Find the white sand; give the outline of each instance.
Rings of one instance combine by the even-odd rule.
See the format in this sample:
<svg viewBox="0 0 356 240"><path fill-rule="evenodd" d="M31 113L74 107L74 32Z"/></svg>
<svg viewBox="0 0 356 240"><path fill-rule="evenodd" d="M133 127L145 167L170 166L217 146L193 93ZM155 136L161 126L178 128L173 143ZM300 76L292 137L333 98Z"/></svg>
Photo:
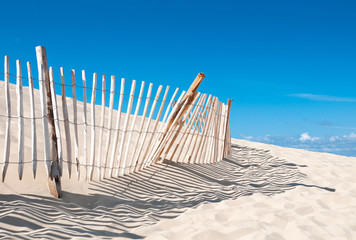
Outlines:
<svg viewBox="0 0 356 240"><path fill-rule="evenodd" d="M150 168L140 173L118 179L110 179L103 182L65 182L63 199L57 200L49 196L46 191L39 192L35 182L20 194L2 185L0 199L0 236L31 238L35 237L74 238L89 238L120 237L158 239L355 239L356 235L356 183L355 169L356 159L323 153L315 153L302 150L290 149L240 140L234 140L233 154L230 158L213 165L186 165L178 164L168 165L162 164Z"/></svg>
<svg viewBox="0 0 356 240"><path fill-rule="evenodd" d="M146 236L150 239L182 239L182 235L186 239L351 239L356 239L356 158L345 157L332 154L311 152L303 150L292 149L235 139L232 143L251 148L270 150L271 155L286 160L286 164L296 164L299 171L305 174L301 182L295 182L296 188L271 196L256 194L239 198L235 200L228 200L217 203L210 203L201 205L195 209L190 209L174 219L161 221L155 225L141 229L137 232ZM265 182L273 183L274 179L265 179ZM256 181L261 180L263 174L256 177Z"/></svg>
<svg viewBox="0 0 356 240"><path fill-rule="evenodd" d="M65 170L63 180L63 198L58 200L49 195L43 163L39 163L38 179L33 180L31 164L25 165L24 180L20 182L17 177L17 165L11 163L5 183L0 183L0 238L21 238L25 239L42 238L119 238L178 239L356 239L356 158L344 157L331 154L310 152L239 140L234 140L232 156L225 160L211 165L168 164L163 163L149 168L139 173L123 177L90 182L73 178L69 181ZM17 163L17 121L13 119L11 162ZM5 125L2 118L0 129L0 155L2 158ZM31 155L30 138L26 137L25 142L25 156ZM0 94L0 112L4 113L3 94ZM43 145L38 145L39 157L43 156ZM29 113L29 102L25 101L25 115ZM17 113L15 99L12 105L13 114ZM28 99L27 88L24 88L25 100ZM10 94L15 97L15 92L13 87ZM25 127L29 126L29 120L25 120ZM28 127L25 136L30 136ZM41 122L37 120L37 126L40 127ZM38 135L41 142L41 130Z"/></svg>

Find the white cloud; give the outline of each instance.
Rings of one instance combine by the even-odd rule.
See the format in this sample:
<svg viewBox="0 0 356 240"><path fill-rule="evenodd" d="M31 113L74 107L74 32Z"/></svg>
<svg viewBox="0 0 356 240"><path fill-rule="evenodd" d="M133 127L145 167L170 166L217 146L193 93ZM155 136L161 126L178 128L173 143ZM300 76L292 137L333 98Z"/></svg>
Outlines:
<svg viewBox="0 0 356 240"><path fill-rule="evenodd" d="M347 139L356 139L356 134L352 132L348 135L344 135L343 137Z"/></svg>
<svg viewBox="0 0 356 240"><path fill-rule="evenodd" d="M329 138L330 143L331 142L334 142L340 139L338 136L333 136Z"/></svg>
<svg viewBox="0 0 356 240"><path fill-rule="evenodd" d="M301 134L299 139L301 142L305 142L309 141L313 142L318 140L321 138L317 137L311 137L308 132L303 133Z"/></svg>
<svg viewBox="0 0 356 240"><path fill-rule="evenodd" d="M322 95L308 94L301 93L297 94L291 94L287 96L302 98L314 101L319 101L336 102L356 102L356 100L355 98L343 97L330 96L326 95Z"/></svg>
<svg viewBox="0 0 356 240"><path fill-rule="evenodd" d="M247 140L259 142L276 145L284 147L289 147L303 149L320 152L326 152L333 153L341 155L350 156L356 156L356 133L352 132L346 135L340 136L334 136L316 137L310 136L308 132L305 132L300 135L278 136L273 136L269 135L263 136L258 136L254 137L241 135L241 137Z"/></svg>
<svg viewBox="0 0 356 240"><path fill-rule="evenodd" d="M254 137L250 136L246 136L242 134L239 135L243 138L243 139L253 141Z"/></svg>

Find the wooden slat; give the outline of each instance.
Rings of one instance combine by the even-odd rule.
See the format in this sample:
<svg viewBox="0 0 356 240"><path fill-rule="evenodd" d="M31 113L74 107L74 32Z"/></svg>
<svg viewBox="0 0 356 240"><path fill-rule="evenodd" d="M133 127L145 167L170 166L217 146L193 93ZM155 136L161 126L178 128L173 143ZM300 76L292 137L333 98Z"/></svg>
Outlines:
<svg viewBox="0 0 356 240"><path fill-rule="evenodd" d="M131 114L132 106L134 95L136 85L136 81L134 79L132 82L130 93L129 100L127 108L126 115L124 123L123 132L121 138L118 155L118 161L117 159L118 165L117 164L118 167L116 172L116 176L123 176L125 171L125 167L127 159L122 159L124 146L125 143L126 133L128 127Z"/></svg>
<svg viewBox="0 0 356 240"><path fill-rule="evenodd" d="M48 64L46 50L43 46L36 46L36 54L37 62L39 69L39 76L41 76L40 81L42 80L45 89L46 97L47 118L49 126L50 136L50 169L48 181L50 193L57 198L61 198L61 187L60 168L58 158L57 139L55 126L54 119L53 108L51 95L49 75Z"/></svg>
<svg viewBox="0 0 356 240"><path fill-rule="evenodd" d="M163 130L165 126L167 123L167 117L169 118L172 113L173 115L173 110L174 108L173 103L176 95L179 89L180 88L176 88L176 89L170 101L168 106L167 107L164 117L161 123L161 126L158 132L158 135L155 141L153 142L156 142L161 138L163 134ZM183 91L177 101L174 101L179 103L182 99L184 96L186 92L184 91ZM172 110L170 113L169 110L172 105Z"/></svg>
<svg viewBox="0 0 356 240"><path fill-rule="evenodd" d="M17 107L18 127L18 163L19 161L18 169L19 179L21 180L23 175L24 159L24 131L23 110L23 95L22 82L21 67L20 60L17 60L16 62L17 76L16 74L17 83L16 87L17 99Z"/></svg>
<svg viewBox="0 0 356 240"><path fill-rule="evenodd" d="M218 110L218 117L215 134L215 144L217 151L216 150L216 155L211 163L214 162L220 161L221 159L221 154L222 150L221 147L222 145L220 140L221 138L221 130L223 123L224 118L223 116L225 108L225 106L224 104L220 102Z"/></svg>
<svg viewBox="0 0 356 240"><path fill-rule="evenodd" d="M189 112L192 108L193 106L192 102L189 97L183 105L176 118L173 122L169 131L170 133L166 135L166 142L163 146L163 148L158 152L157 157L156 157L158 161L158 157L163 156L160 158L164 159L169 152L171 148L174 144L176 140L180 133L187 116L189 116ZM193 101L195 101L200 93L194 93L193 97ZM189 108L187 110L186 106L187 107ZM184 117L181 116L184 114ZM172 161L172 159L169 160Z"/></svg>
<svg viewBox="0 0 356 240"><path fill-rule="evenodd" d="M188 124L188 119L195 105L195 104L199 98L201 93L199 92L195 92L191 101L188 98L187 102L189 105L185 107L186 111L182 118L184 119L179 118L177 124L177 129L172 129L172 131L174 134L168 145L167 143L167 146L165 154L163 157L163 160L169 152L170 148L173 147L174 144L178 138L179 134L181 134L182 133L182 129L184 125L184 123ZM173 153L172 156L169 161L173 161ZM183 133L181 138L179 139L181 140L184 134L185 133ZM176 143L179 144L179 143L180 142Z"/></svg>
<svg viewBox="0 0 356 240"><path fill-rule="evenodd" d="M209 109L205 126L204 127L202 134L202 138L200 140L197 146L197 148L195 152L195 155L193 155L194 162L197 163L201 163L201 160L203 160L201 157L202 151L204 146L207 133L208 130L210 125L210 121L215 104L216 100L216 97L213 97L212 103L210 107L209 105Z"/></svg>
<svg viewBox="0 0 356 240"><path fill-rule="evenodd" d="M142 136L142 132L146 118L146 116L150 100L150 98L152 91L153 84L151 83L150 82L146 98L144 109L142 117L142 121L140 126L139 129L138 134L139 134L136 140L136 143L134 148L133 149L133 154L132 158L134 159L133 162L133 164L130 164L130 172L131 174L134 170L136 166L136 159L135 157L137 148L139 144L141 136ZM136 154L139 155L139 152Z"/></svg>
<svg viewBox="0 0 356 240"><path fill-rule="evenodd" d="M82 77L83 95L83 139L83 163L85 165L84 170L85 168L85 178L88 179L88 164L89 166L87 155L87 96L86 81L86 77L85 70L82 70Z"/></svg>
<svg viewBox="0 0 356 240"><path fill-rule="evenodd" d="M207 143L206 142L207 138L209 140L209 136L211 129L211 120L212 120L214 115L213 112L213 107L215 103L214 99L213 97L212 105L212 109L211 109L209 114L207 117L207 124L203 127L207 127L205 128L205 132L202 132L202 136L198 152L196 156L197 159L199 164L204 163L205 158L203 157L207 157L208 153L209 155L210 153L211 148L208 148L206 146ZM208 152L204 152L206 148L207 149L210 151ZM209 141L207 142L209 143Z"/></svg>
<svg viewBox="0 0 356 240"><path fill-rule="evenodd" d="M158 154L164 149L165 145L165 143L169 140L170 136L175 133L173 131L169 131L168 126L171 125L171 121L170 120L175 114L175 116L180 113L177 110L177 108L182 107L181 102L187 92L183 91L178 99L175 103L171 112L166 122L164 123L162 132L160 132L160 136L157 140L153 147L148 156L148 165L150 165L154 162L156 163L158 160ZM182 105L185 106L186 102ZM172 123L176 123L174 121ZM179 119L174 120L176 121ZM183 109L180 110L183 111Z"/></svg>
<svg viewBox="0 0 356 240"><path fill-rule="evenodd" d="M193 112L190 112L186 111L185 115L188 116L184 122L182 119L183 128L177 134L177 136L181 133L181 137L179 138L177 137L177 142L175 145L175 147L170 157L169 156L170 161L174 161L174 156L175 156L178 149L180 148L182 150L184 147L184 143L185 145L186 137L190 134L187 134L187 130L189 132L190 129L192 124L192 121L198 111L198 107L199 107L204 95L200 95L199 101L197 97L196 100L198 100L198 102L194 102L191 104L194 109ZM168 154L168 151L166 151L162 158L165 160ZM177 154L177 157L176 162L181 162L178 156ZM193 105L195 105L195 109L194 107Z"/></svg>
<svg viewBox="0 0 356 240"><path fill-rule="evenodd" d="M11 138L10 140L11 121L11 117L10 119L11 113L11 106L9 84L9 57L5 55L4 64L4 71L5 77L4 75L5 85L5 89L4 87L5 92L5 96L6 114L6 124L5 135L4 150L4 154L2 170L2 182L4 182L6 175L8 167L9 162L10 148Z"/></svg>
<svg viewBox="0 0 356 240"><path fill-rule="evenodd" d="M208 132L206 132L205 139L204 137L200 153L198 157L198 160L200 157L201 161L199 162L207 164L208 162L208 157L211 157L206 155L208 155L208 149L212 151L209 154L213 154L214 150L213 146L209 149L207 148L208 144L206 143L209 138ZM210 121L207 122L208 127L208 131L210 128L211 133L213 132L215 123L216 115L217 110L219 102L218 98L216 96L211 115Z"/></svg>
<svg viewBox="0 0 356 240"><path fill-rule="evenodd" d="M197 156L200 161L199 163L206 164L206 159L211 155L211 151L213 151L212 147L211 146L207 146L210 144L209 139L210 141L210 136L212 129L212 124L215 115L214 112L211 112L211 118L209 123L207 127L207 130L205 135L203 135L202 143L200 147L199 153L200 155L199 157Z"/></svg>
<svg viewBox="0 0 356 240"><path fill-rule="evenodd" d="M98 164L97 172L98 176L98 180L100 180L102 177L102 165L103 161L102 150L102 143L104 124L105 118L106 100L106 81L104 73L102 76L102 98L101 102L102 106L101 111L101 120L100 125L99 140L97 160L98 161L97 166Z"/></svg>
<svg viewBox="0 0 356 240"><path fill-rule="evenodd" d="M194 105L193 102L195 102L200 94L200 93L195 92L194 95L193 95L184 102L183 105L179 104L176 106L180 108L180 110L176 116L175 119L171 125L171 128L167 131L171 133L166 135L166 140L160 145L162 145L161 150L157 151L156 155L154 158L157 163L158 159L164 151L165 149L165 154L163 158L168 154L170 149L174 144L174 142L178 136L180 132L184 122L192 109L193 105ZM172 159L169 160L172 161Z"/></svg>
<svg viewBox="0 0 356 240"><path fill-rule="evenodd" d="M225 137L224 134L222 135L223 145L223 158L229 157L228 156L228 147L227 149L228 139L227 141L228 135L230 133L226 132L225 133ZM227 126L229 123L227 119L226 124Z"/></svg>
<svg viewBox="0 0 356 240"><path fill-rule="evenodd" d="M169 112L171 106L173 102L175 97L179 90L179 88L176 88L176 89L172 96L168 106L167 106L164 117L162 121L162 123L165 123L167 119ZM159 132L161 132L162 128L164 125L162 124L160 129Z"/></svg>
<svg viewBox="0 0 356 240"><path fill-rule="evenodd" d="M225 138L225 134L227 121L227 112L228 106L224 104L224 107L221 118L220 135L219 134L220 149L220 153L219 160L220 160L224 159L225 155L224 154Z"/></svg>
<svg viewBox="0 0 356 240"><path fill-rule="evenodd" d="M77 103L76 90L75 71L74 69L71 70L72 86L72 92L73 102L72 100L73 106L73 118L74 136L74 145L75 153L74 157L75 157L76 168L77 178L80 179L80 163L79 156L78 137L77 116Z"/></svg>
<svg viewBox="0 0 356 240"><path fill-rule="evenodd" d="M129 131L128 139L125 152L124 158L125 162L128 161L128 165L127 166L123 165L123 167L124 171L126 167L131 168L132 166L134 154L134 151L132 157L128 158L128 154L130 150L130 144L132 136L132 134L136 125L136 121L141 103L143 93L145 84L145 82L142 82L138 100L137 102L133 120L131 127Z"/></svg>
<svg viewBox="0 0 356 240"><path fill-rule="evenodd" d="M183 102L187 99L193 94L197 91L197 89L201 83L202 81L205 77L204 73L199 73L187 91L187 93L183 99L182 98L182 102Z"/></svg>
<svg viewBox="0 0 356 240"><path fill-rule="evenodd" d="M180 106L181 107L182 107L186 100L191 99L190 101L192 101L192 98L194 94L204 78L205 78L205 75L203 73L199 73L187 91L180 104L177 105L181 105L176 108L176 112L173 112L172 117L167 120L168 124L166 125L164 130L164 134L166 134L176 118L177 117L182 117L180 116L177 116L178 112L181 112L181 115L183 115L186 111L186 109L183 109L183 111L180 111ZM186 107L190 105L189 101L186 105Z"/></svg>
<svg viewBox="0 0 356 240"><path fill-rule="evenodd" d="M219 119L220 123L218 130L217 140L218 150L218 155L216 160L215 161L215 162L219 161L223 159L223 136L222 138L223 131L223 127L222 127L225 123L225 116L226 110L225 112L226 106L226 105L222 103L222 107Z"/></svg>
<svg viewBox="0 0 356 240"><path fill-rule="evenodd" d="M169 89L169 86L167 86L165 91L163 99L161 103L161 105L159 109L158 115L157 115L155 123L148 141L149 143L152 142L154 136L157 135L156 132L157 127L160 122L159 119L160 121L161 116L168 93ZM148 153L149 149L152 149L151 145L149 144L146 149L143 155L144 156L143 160L143 165L141 165L141 169L146 166L148 162L147 161Z"/></svg>
<svg viewBox="0 0 356 240"><path fill-rule="evenodd" d="M198 97L192 103L189 109L191 110L186 113L186 120L183 120L186 125L185 126L184 130L182 131L182 135L181 138L178 140L175 148L174 151L172 152L170 159L171 161L173 161L174 156L178 148L181 147L183 149L186 137L189 135L186 134L188 130L189 129L191 128L191 126L194 119L197 114L200 105L203 99L205 97L203 96L199 98L200 93L198 93L199 94ZM165 155L163 157L165 159L168 153L168 152L170 150L166 151ZM197 102L197 106L194 107L195 103ZM177 162L179 162L179 158L177 158ZM194 108L194 111L193 112L191 112L193 108ZM198 99L199 98L199 101L197 102ZM177 137L179 133L177 133ZM192 113L191 115L190 113ZM190 117L188 118L188 116Z"/></svg>
<svg viewBox="0 0 356 240"><path fill-rule="evenodd" d="M143 134L143 138L139 149L137 157L135 160L136 163L135 170L136 171L140 170L142 167L143 161L144 156L143 156L140 158L145 142L152 118L157 102L163 86L161 85L160 85L157 91L155 98L151 107L151 108L147 124L145 130Z"/></svg>
<svg viewBox="0 0 356 240"><path fill-rule="evenodd" d="M217 110L219 109L220 103L218 99L216 104L217 108L216 110L214 108L214 110L210 126L209 127L209 131L207 135L207 141L206 146L207 151L205 153L205 157L203 157L204 161L205 164L210 163L214 158L216 154L216 150L215 139L214 139L216 127L217 117Z"/></svg>
<svg viewBox="0 0 356 240"><path fill-rule="evenodd" d="M213 137L213 141L215 150L213 158L212 157L209 163L212 163L220 160L219 157L220 152L219 143L219 133L222 111L223 107L224 107L222 103L220 102L219 101L218 111L216 116L215 127Z"/></svg>
<svg viewBox="0 0 356 240"><path fill-rule="evenodd" d="M109 105L108 127L108 133L107 140L105 146L106 146L105 155L105 162L104 167L102 170L102 176L105 177L106 172L108 165L108 159L109 151L111 143L111 139L112 121L113 109L115 90L115 76L112 75L111 78L110 96Z"/></svg>
<svg viewBox="0 0 356 240"><path fill-rule="evenodd" d="M63 162L63 157L62 148L61 137L59 121L58 110L56 97L57 97L55 90L53 74L53 70L51 66L49 69L49 73L51 92L52 102L53 110L53 114L55 127L57 143L57 151L58 155L57 155L59 162L59 172L60 176L62 176Z"/></svg>
<svg viewBox="0 0 356 240"><path fill-rule="evenodd" d="M226 146L227 140L226 142L226 137L227 131L226 133L228 121L227 114L228 116L228 107L227 103L226 105L224 104L225 107L224 112L222 115L222 123L221 130L220 141L222 145L222 154L221 159L225 158L226 156L227 149ZM229 100L228 101L229 103Z"/></svg>
<svg viewBox="0 0 356 240"><path fill-rule="evenodd" d="M166 148L166 153L168 152L174 143L174 139L176 138L180 131L180 128L183 124L182 118L182 114L186 113L186 107L191 105L190 104L190 98L183 103L183 106L181 103L177 103L175 107L180 108L180 109L175 116L175 118L171 124L170 128L167 130L165 135L163 135L164 137L158 147L156 151L151 151L154 152L153 159L151 156L150 158L150 162L154 162L157 163L160 157ZM196 96L195 94L193 97ZM169 123L169 121L166 122Z"/></svg>
<svg viewBox="0 0 356 240"><path fill-rule="evenodd" d="M90 175L88 177L91 181L93 177L94 168L95 164L95 146L96 148L95 139L95 107L96 93L97 77L97 73L94 73L93 76L92 96L91 97L91 139L90 158L89 170L88 174Z"/></svg>
<svg viewBox="0 0 356 240"><path fill-rule="evenodd" d="M231 153L231 136L230 123L230 119L228 119L228 122L227 127L228 125L227 132L227 141L228 147L227 145L228 152L227 150L227 155L228 157Z"/></svg>
<svg viewBox="0 0 356 240"><path fill-rule="evenodd" d="M64 71L62 67L60 69L61 82L61 86L62 98L61 96L62 102L62 109L64 121L65 138L67 157L67 163L68 175L70 179L71 177L72 161L71 144L71 140L69 124L68 112L66 94L65 90L65 86Z"/></svg>
<svg viewBox="0 0 356 240"><path fill-rule="evenodd" d="M27 62L28 77L29 83L30 106L31 110L30 109L31 117L31 139L32 161L33 173L34 179L36 178L37 168L37 142L36 123L35 110L34 97L34 93L33 88L34 90L32 72L30 62Z"/></svg>
<svg viewBox="0 0 356 240"><path fill-rule="evenodd" d="M181 162L186 163L188 163L189 162L185 160L187 159L184 157L187 156L190 150L192 141L197 134L197 126L200 120L201 115L204 108L204 103L206 99L207 95L203 93L202 97L203 99L200 104L198 102L197 106L199 106L199 110L194 120L192 120L192 124L190 128L189 129L184 141L183 140L182 146L177 156L177 159L181 159L181 161ZM183 157L181 158L181 155L183 151L183 148L185 151L185 156ZM189 141L186 143L187 139ZM185 148L183 147L186 146Z"/></svg>
<svg viewBox="0 0 356 240"><path fill-rule="evenodd" d="M203 94L199 100L199 101L197 104L196 108L193 113L192 118L189 119L189 125L187 129L185 129L185 133L187 133L182 138L183 142L179 144L181 145L181 147L179 152L177 156L177 162L181 159L180 163L181 162L184 162L184 158L180 158L181 154L184 148L187 152L189 149L190 143L194 136L195 131L194 131L196 123L197 120L202 111L204 106L203 104L205 101L207 95L205 94ZM188 143L186 144L187 139L190 139ZM177 149L179 145L178 144L175 150ZM172 157L174 154L173 152ZM192 132L193 129L193 134Z"/></svg>
<svg viewBox="0 0 356 240"><path fill-rule="evenodd" d="M217 97L216 99L216 108L214 107L211 117L211 120L208 127L208 131L206 135L206 140L205 144L203 144L201 156L202 160L203 158L202 163L206 164L210 162L211 158L214 156L215 148L214 142L213 139L213 135L215 127L215 123L217 116L217 110L219 106L219 101ZM205 151L203 150L206 149Z"/></svg>
<svg viewBox="0 0 356 240"><path fill-rule="evenodd" d="M190 151L189 148L183 159L187 159L187 162L190 163L192 162L192 158L194 155L196 148L197 144L199 144L201 138L199 138L200 132L203 132L203 125L205 117L211 103L212 97L212 95L209 95L209 96L204 107L202 108L204 109L202 114L201 115L199 124L197 127L197 131L196 129L197 134L193 134L197 137L193 140L192 138L192 144L188 144L192 146L192 148ZM195 159L194 158L193 163L195 163Z"/></svg>
<svg viewBox="0 0 356 240"><path fill-rule="evenodd" d="M225 133L226 133L226 136L225 140L227 137L227 155L228 157L231 153L231 136L230 121L229 115L228 115L227 122L227 129ZM228 114L231 114L230 113L230 109L228 109Z"/></svg>
<svg viewBox="0 0 356 240"><path fill-rule="evenodd" d="M177 104L176 103L175 109L171 114L167 121L163 130L163 132L162 137L153 145L155 146L152 150L149 155L150 156L148 161L151 162L157 162L160 155L164 149L165 145L163 142L166 142L169 138L170 137L166 136L169 132L171 128L175 130L175 128L174 124L176 124L178 119L182 119L181 118L186 111L190 104L193 100L197 89L205 76L203 73L199 73L191 85L186 94L183 98L181 103ZM179 121L180 125L181 121Z"/></svg>
<svg viewBox="0 0 356 240"><path fill-rule="evenodd" d="M118 141L119 135L119 131L121 118L122 106L123 105L124 89L125 80L123 77L121 80L121 86L120 93L119 104L117 114L117 120L115 130L114 140L113 145L109 171L110 172L109 176L112 177L113 177L113 172L114 162L116 155Z"/></svg>
<svg viewBox="0 0 356 240"><path fill-rule="evenodd" d="M213 96L211 95L209 95L208 100L206 103L204 111L202 115L197 137L194 142L193 147L191 152L188 156L188 162L198 163L196 157L199 146L203 138L203 134L204 130L206 127L207 118L208 118L212 103Z"/></svg>
<svg viewBox="0 0 356 240"><path fill-rule="evenodd" d="M173 111L169 112L170 108L172 105L176 95L178 92L179 88L176 88L175 92L174 92L168 105L166 109L165 114L163 118L162 122L160 122L161 125L156 135L156 138L152 141L153 143L158 141L161 137L163 133L162 131L165 125L169 113L173 113L171 112ZM152 145L151 149L150 147L150 152L147 153L147 158L149 157L148 154L151 152L154 147L154 145ZM181 99L184 96L185 92L184 90L181 95ZM150 165L152 163L150 162L148 160L146 165Z"/></svg>
<svg viewBox="0 0 356 240"><path fill-rule="evenodd" d="M44 154L45 163L47 174L48 178L49 177L51 169L50 170L51 165L50 152L50 148L49 131L48 126L47 111L46 106L45 91L43 71L43 66L38 64L39 80L40 97L41 103L41 110L43 130L43 134Z"/></svg>
<svg viewBox="0 0 356 240"><path fill-rule="evenodd" d="M231 99L228 99L227 106L226 125L226 129L224 133L224 148L226 151L226 155L225 157L229 156L231 151L231 143L230 126L230 113L231 109L232 101Z"/></svg>

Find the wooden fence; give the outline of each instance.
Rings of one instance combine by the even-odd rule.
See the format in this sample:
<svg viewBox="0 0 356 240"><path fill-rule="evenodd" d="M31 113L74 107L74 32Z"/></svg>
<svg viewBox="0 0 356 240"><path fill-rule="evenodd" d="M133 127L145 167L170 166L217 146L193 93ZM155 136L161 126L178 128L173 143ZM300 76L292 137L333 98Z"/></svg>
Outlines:
<svg viewBox="0 0 356 240"><path fill-rule="evenodd" d="M115 90L115 76L110 76L110 89L106 88L108 78L104 75L99 79L95 72L91 81L87 81L87 76L84 70L78 75L73 69L65 79L64 69L60 68L57 81L52 67L48 68L46 53L44 47L37 47L38 78L32 77L31 63L27 62L27 77L23 77L20 61L16 60L16 76L9 73L9 58L5 56L5 66L3 76L5 80L0 82L5 94L0 96L1 130L4 136L3 141L2 181L4 182L9 165L17 166L19 180L23 178L25 165L32 164L32 174L35 179L39 168L38 163L42 162L48 177L59 187L61 177L66 174L70 179L73 174L73 169L78 179L82 178L90 180L121 176L139 171L151 165L164 160L186 163L213 163L221 160L230 154L231 139L229 118L231 99L225 105L215 97L197 92L197 89L205 76L200 72L188 90L180 92L178 87L168 99L170 86L164 88L161 84L155 91L151 82L146 92L146 82L141 82L137 96L136 80L132 81L130 91L125 89L125 79L121 78L120 91ZM16 85L11 83L16 78ZM60 197L60 188L59 191L56 196ZM13 93L16 89L16 99Z"/></svg>

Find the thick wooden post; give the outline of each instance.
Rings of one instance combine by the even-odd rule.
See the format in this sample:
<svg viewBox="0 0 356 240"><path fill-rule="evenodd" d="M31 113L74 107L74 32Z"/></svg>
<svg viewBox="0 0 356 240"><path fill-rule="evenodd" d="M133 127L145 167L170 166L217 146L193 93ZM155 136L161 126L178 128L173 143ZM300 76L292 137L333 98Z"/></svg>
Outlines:
<svg viewBox="0 0 356 240"><path fill-rule="evenodd" d="M50 157L51 161L50 170L48 181L50 193L57 198L61 198L61 187L60 168L57 149L57 139L55 126L54 121L53 108L50 89L49 76L48 61L47 63L46 49L42 46L36 46L36 54L39 73L40 78L39 80L43 82L46 94L47 120L48 119L50 135L50 144L51 148Z"/></svg>

